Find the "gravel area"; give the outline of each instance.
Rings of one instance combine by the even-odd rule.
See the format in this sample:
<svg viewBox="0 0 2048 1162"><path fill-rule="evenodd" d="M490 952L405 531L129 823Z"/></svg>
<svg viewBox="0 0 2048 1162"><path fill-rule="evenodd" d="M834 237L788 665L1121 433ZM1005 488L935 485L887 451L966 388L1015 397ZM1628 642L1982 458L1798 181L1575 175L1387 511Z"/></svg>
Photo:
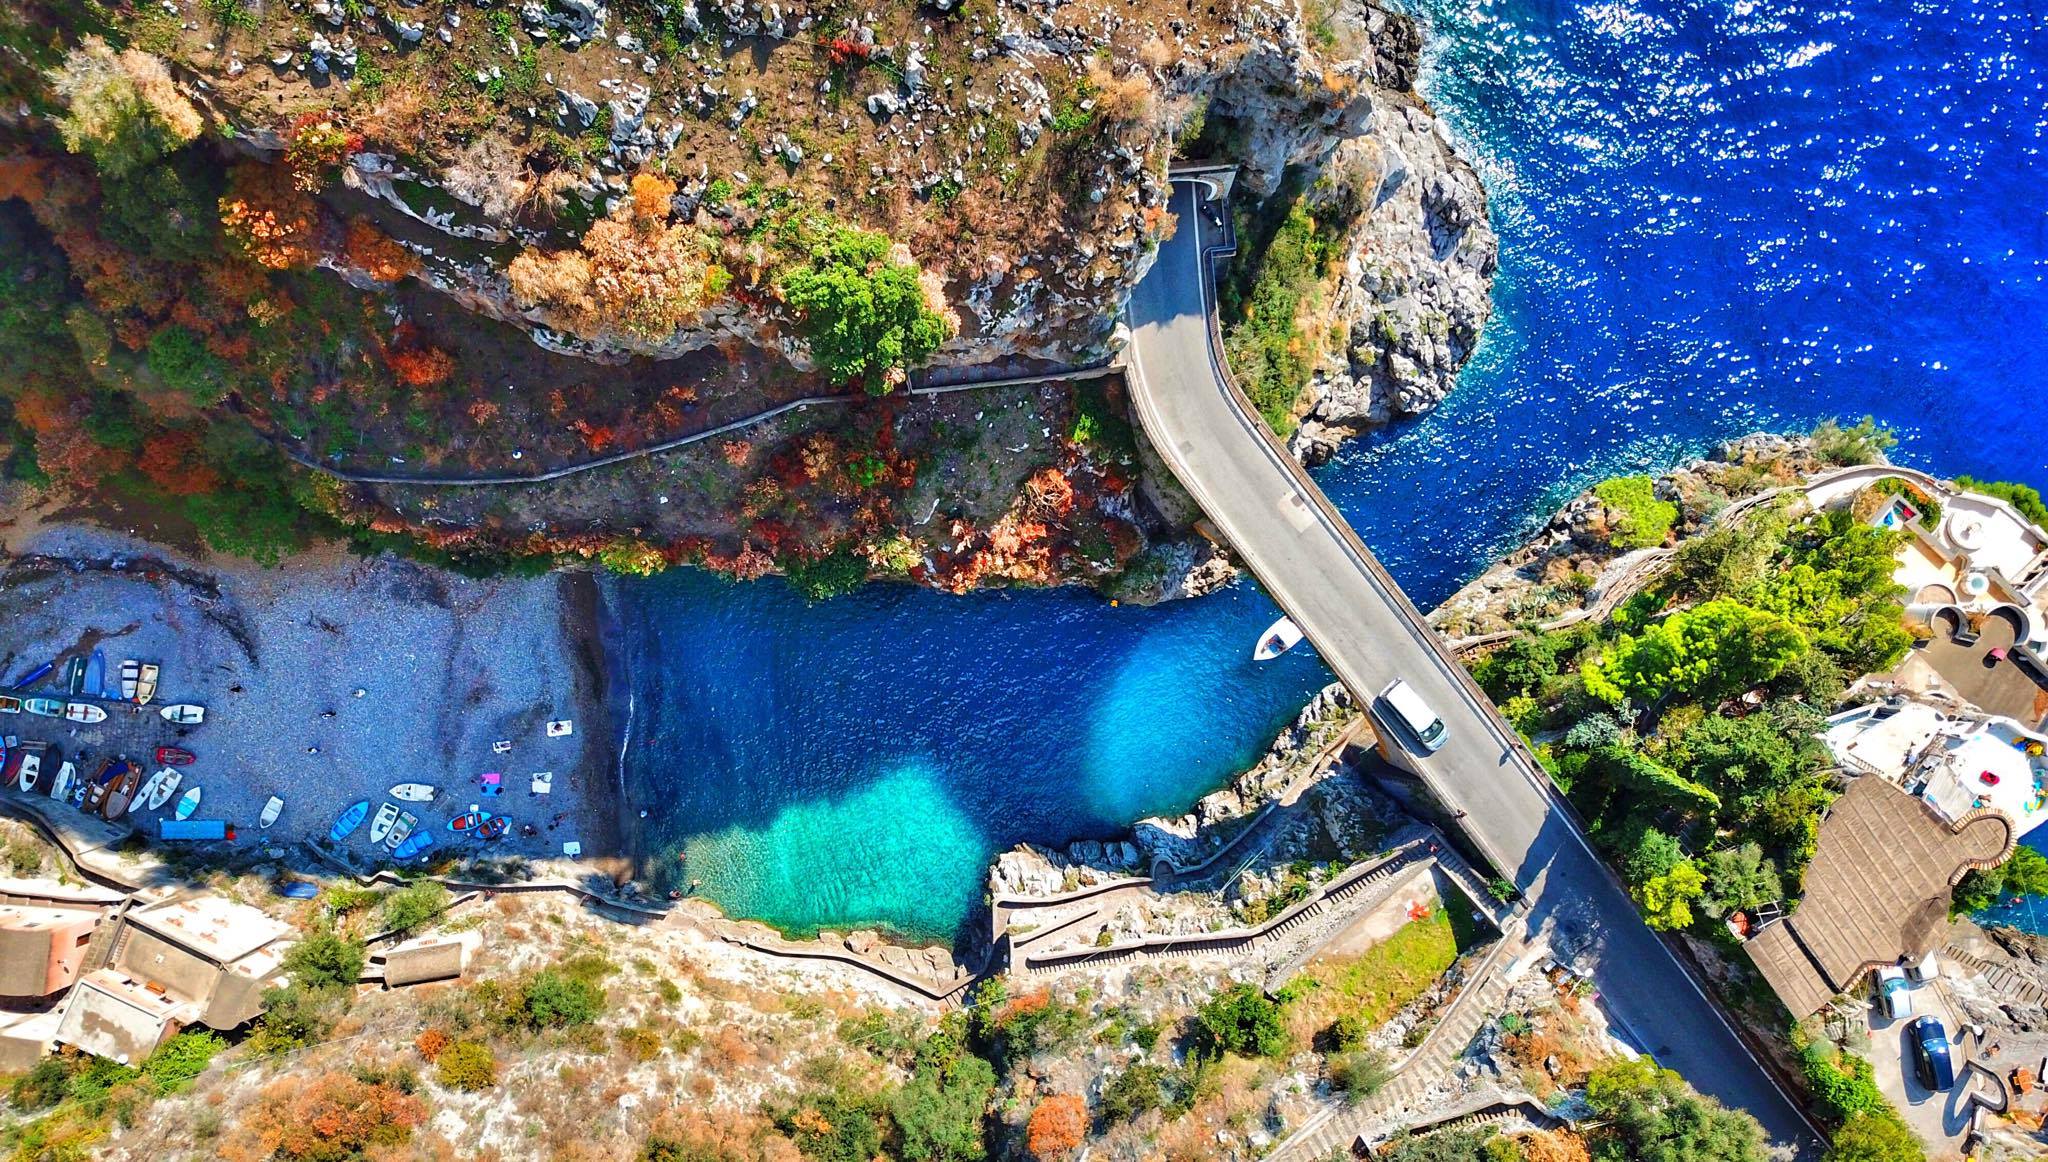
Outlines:
<svg viewBox="0 0 2048 1162"><path fill-rule="evenodd" d="M13 682L35 665L79 650L105 649L109 682L116 686L123 657L159 663L161 691L148 711L110 704L107 722L89 727L25 714L0 718L0 730L101 757L122 752L154 771L154 747L174 743L196 752L183 786L204 788L198 818L227 819L239 828L238 844L319 838L348 804L367 798L373 814L396 782L426 782L442 790L433 804L409 805L442 852L483 847L447 831L447 820L473 803L511 817L515 830L491 854L559 858L571 840L591 859L617 854L620 841L592 582L583 575L478 582L407 562L315 552L268 570L237 562L195 562L121 536L72 525L37 530L0 571L0 681ZM207 707L204 725L175 727L154 712L155 705L183 702ZM359 863L375 860L367 823L339 846ZM280 821L265 833L255 826L264 801L275 792L287 801ZM479 795L479 776L500 771L505 791L495 799ZM131 816L149 836L170 805ZM546 738L545 723L556 718L575 723L568 737ZM553 771L551 794L530 794L532 774ZM539 835L522 839L518 825L537 825Z"/></svg>

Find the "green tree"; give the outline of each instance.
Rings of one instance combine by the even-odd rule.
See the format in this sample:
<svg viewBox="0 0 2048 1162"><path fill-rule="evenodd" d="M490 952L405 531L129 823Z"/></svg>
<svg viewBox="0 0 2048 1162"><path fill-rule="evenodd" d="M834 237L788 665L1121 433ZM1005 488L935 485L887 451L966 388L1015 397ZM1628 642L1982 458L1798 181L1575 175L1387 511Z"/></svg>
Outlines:
<svg viewBox="0 0 2048 1162"><path fill-rule="evenodd" d="M308 990L338 987L352 987L361 979L365 958L365 948L362 942L342 936L329 929L315 932L293 945L284 955L282 966L294 986Z"/></svg>
<svg viewBox="0 0 2048 1162"><path fill-rule="evenodd" d="M1174 1076L1164 1067L1150 1062L1138 1061L1112 1076L1103 1087L1100 1104L1103 1120L1112 1124L1130 1121L1151 1110L1165 1107L1173 1097L1166 1091Z"/></svg>
<svg viewBox="0 0 2048 1162"><path fill-rule="evenodd" d="M68 150L89 155L103 174L117 177L141 168L197 137L204 125L195 107L180 93L163 61L133 48L118 53L96 36L88 36L65 57L62 67L52 75L53 88L66 104L57 126Z"/></svg>
<svg viewBox="0 0 2048 1162"><path fill-rule="evenodd" d="M1835 419L1823 420L1810 434L1814 451L1820 459L1833 464L1848 466L1874 463L1887 451L1896 445L1896 435L1867 415L1855 425L1845 428Z"/></svg>
<svg viewBox="0 0 2048 1162"><path fill-rule="evenodd" d="M1922 1162L1926 1156L1922 1143L1895 1111L1887 1106L1884 1110L1861 1112L1851 1117L1836 1131L1829 1149L1824 1156L1824 1162Z"/></svg>
<svg viewBox="0 0 2048 1162"><path fill-rule="evenodd" d="M591 1024L603 1010L606 1002L604 990L587 980L577 979L558 969L549 968L538 971L525 982L520 994L520 1013L523 1023L534 1029L559 1028Z"/></svg>
<svg viewBox="0 0 2048 1162"><path fill-rule="evenodd" d="M423 880L399 890L384 899L381 906L381 921L388 931L409 932L432 920L448 907L449 894L444 885L434 880Z"/></svg>
<svg viewBox="0 0 2048 1162"><path fill-rule="evenodd" d="M143 1062L139 1072L157 1095L164 1095L181 1091L206 1070L213 1058L226 1047L225 1041L215 1033L205 1030L194 1030L180 1033L162 1044Z"/></svg>
<svg viewBox="0 0 2048 1162"><path fill-rule="evenodd" d="M208 406L219 401L226 393L227 365L206 348L197 336L186 327L173 323L160 328L146 346L146 366L163 383L201 406Z"/></svg>
<svg viewBox="0 0 2048 1162"><path fill-rule="evenodd" d="M1780 713L1775 704L1772 709L1738 718L1710 713L1681 734L1673 755L1689 778L1715 792L1722 804L1720 819L1729 825L1752 821L1767 799L1817 774L1825 767L1824 751L1814 732L1819 724L1811 713L1789 705Z"/></svg>
<svg viewBox="0 0 2048 1162"><path fill-rule="evenodd" d="M1586 689L1595 697L1617 706L1629 701L1653 705L1671 697L1717 698L1766 682L1807 647L1804 635L1785 618L1726 599L1717 599L1687 610L1682 610L1646 627L1638 636L1623 635L1596 660L1581 669Z"/></svg>
<svg viewBox="0 0 2048 1162"><path fill-rule="evenodd" d="M890 1098L890 1108L899 1138L898 1156L909 1162L965 1162L986 1157L983 1130L988 1104L997 1082L993 1068L984 1058L956 1054L948 1067L922 1064L907 1083Z"/></svg>
<svg viewBox="0 0 2048 1162"><path fill-rule="evenodd" d="M1277 1056L1286 1050L1286 1038L1278 1005L1252 984L1237 984L1217 995L1204 1005L1197 1014L1197 1046L1206 1056L1219 1057L1226 1052L1263 1057Z"/></svg>
<svg viewBox="0 0 2048 1162"><path fill-rule="evenodd" d="M1625 854L1621 865L1624 876L1630 884L1639 886L1660 876L1668 875L1684 858L1684 854L1676 838L1654 828L1645 828L1634 844Z"/></svg>
<svg viewBox="0 0 2048 1162"><path fill-rule="evenodd" d="M1765 1135L1759 1123L1747 1113L1727 1109L1714 1100L1694 1092L1678 1074L1645 1057L1608 1065L1594 1072L1588 1080L1586 1100L1605 1125L1591 1136L1589 1144L1598 1162L1762 1162L1767 1157Z"/></svg>
<svg viewBox="0 0 2048 1162"><path fill-rule="evenodd" d="M1704 893L1705 877L1690 860L1679 862L1666 873L1651 878L1638 886L1636 893L1649 927L1659 930L1680 930L1690 926L1693 921L1692 903L1700 899Z"/></svg>
<svg viewBox="0 0 2048 1162"><path fill-rule="evenodd" d="M1708 914L1719 917L1736 910L1751 911L1764 904L1784 899L1785 892L1775 864L1764 856L1762 848L1757 843L1744 843L1710 853L1705 859L1706 888L1701 902Z"/></svg>
<svg viewBox="0 0 2048 1162"><path fill-rule="evenodd" d="M1955 484L1961 489L2006 501L2025 518L2043 529L2048 529L2048 504L2044 504L2041 493L2035 488L2019 483L1982 480L1965 475L1955 477Z"/></svg>
<svg viewBox="0 0 2048 1162"><path fill-rule="evenodd" d="M923 360L951 333L947 320L929 308L916 263L891 258L891 240L885 235L834 224L809 245L809 264L784 274L779 284L783 298L798 314L800 329L819 368L836 381L862 381L871 394L884 394L892 388L894 373Z"/></svg>
<svg viewBox="0 0 2048 1162"><path fill-rule="evenodd" d="M2048 895L2048 858L2032 848L2023 845L2016 848L2011 858L1994 868L1969 871L1953 890L1953 907L1958 912L1972 912L1993 906L2015 896Z"/></svg>
<svg viewBox="0 0 2048 1162"><path fill-rule="evenodd" d="M1593 494L1607 508L1621 514L1618 526L1610 530L1613 545L1626 550L1654 547L1663 544L1679 514L1677 505L1657 498L1654 493L1654 482L1649 476L1635 475L1611 478L1594 485Z"/></svg>
<svg viewBox="0 0 2048 1162"><path fill-rule="evenodd" d="M888 1114L887 1106L879 1097L831 1088L808 1093L790 1107L776 1112L776 1125L795 1140L804 1156L817 1162L870 1162L884 1154L884 1119Z"/></svg>

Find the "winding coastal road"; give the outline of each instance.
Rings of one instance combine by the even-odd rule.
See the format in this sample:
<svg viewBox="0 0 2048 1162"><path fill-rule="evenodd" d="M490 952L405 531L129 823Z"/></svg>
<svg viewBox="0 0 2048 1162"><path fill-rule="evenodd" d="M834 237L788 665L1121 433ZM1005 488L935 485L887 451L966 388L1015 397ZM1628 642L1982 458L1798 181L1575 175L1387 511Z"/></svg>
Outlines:
<svg viewBox="0 0 2048 1162"><path fill-rule="evenodd" d="M1584 949L1606 1004L1636 1043L1706 1092L1756 1115L1772 1138L1811 1153L1818 1142L1812 1128L1765 1072L1674 954L1643 924L1632 901L1597 857L1528 752L1395 583L1231 383L1214 331L1211 258L1220 230L1202 183L1177 179L1173 201L1179 227L1131 298L1128 374L1137 412L1149 437L1222 535L1363 705L1395 678L1403 678L1441 715L1449 730L1444 748L1411 764L1449 810L1467 812L1461 823L1474 841L1526 894L1528 938L1547 936L1559 948Z"/></svg>

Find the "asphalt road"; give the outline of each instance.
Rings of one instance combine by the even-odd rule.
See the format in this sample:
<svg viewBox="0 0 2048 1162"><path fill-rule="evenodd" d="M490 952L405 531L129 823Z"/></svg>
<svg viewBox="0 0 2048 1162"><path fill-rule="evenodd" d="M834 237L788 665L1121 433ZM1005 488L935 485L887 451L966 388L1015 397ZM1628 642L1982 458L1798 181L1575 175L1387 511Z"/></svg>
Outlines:
<svg viewBox="0 0 2048 1162"><path fill-rule="evenodd" d="M1811 1130L1664 945L1643 925L1631 900L1607 872L1476 689L1468 684L1411 604L1255 416L1248 416L1223 378L1207 324L1213 291L1204 275L1204 251L1219 233L1192 182L1179 181L1173 196L1179 227L1131 298L1130 377L1135 403L1147 433L1212 521L1349 689L1366 699L1402 677L1441 715L1449 730L1445 746L1416 764L1447 806L1470 813L1463 821L1474 841L1514 878L1529 900L1529 934L1549 931L1558 945L1586 947L1597 965L1594 977L1608 1006L1640 1046L1708 1093L1754 1114L1776 1141L1818 1146Z"/></svg>

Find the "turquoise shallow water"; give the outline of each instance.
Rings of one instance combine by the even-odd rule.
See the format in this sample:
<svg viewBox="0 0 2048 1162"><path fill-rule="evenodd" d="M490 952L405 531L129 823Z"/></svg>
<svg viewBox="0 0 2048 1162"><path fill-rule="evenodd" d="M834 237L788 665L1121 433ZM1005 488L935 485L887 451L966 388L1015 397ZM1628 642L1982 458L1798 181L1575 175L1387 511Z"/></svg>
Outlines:
<svg viewBox="0 0 2048 1162"><path fill-rule="evenodd" d="M1643 0L1576 5L1532 0L1421 0L1432 35L1425 91L1486 177L1503 252L1493 324L1453 398L1429 417L1360 441L1318 476L1418 604L1437 602L1572 492L1613 471L1654 468L1756 427L1806 427L1818 416L1875 414L1902 433L1901 458L1933 469L2048 484L2047 394L2031 340L2048 329L2048 206L2039 193L2048 111L2048 38L2034 0L1877 0L1852 6L1764 0ZM1326 675L1309 656L1254 670L1247 651L1276 611L1254 586L1155 610L1115 609L1085 593L988 594L957 598L892 586L809 607L776 580L742 587L685 575L610 586L637 708L625 758L629 785L649 806L653 845L684 849L707 894L734 911L794 928L876 922L919 935L948 935L972 912L987 856L1018 841L1107 834L1145 812L1180 810L1254 757Z"/></svg>

